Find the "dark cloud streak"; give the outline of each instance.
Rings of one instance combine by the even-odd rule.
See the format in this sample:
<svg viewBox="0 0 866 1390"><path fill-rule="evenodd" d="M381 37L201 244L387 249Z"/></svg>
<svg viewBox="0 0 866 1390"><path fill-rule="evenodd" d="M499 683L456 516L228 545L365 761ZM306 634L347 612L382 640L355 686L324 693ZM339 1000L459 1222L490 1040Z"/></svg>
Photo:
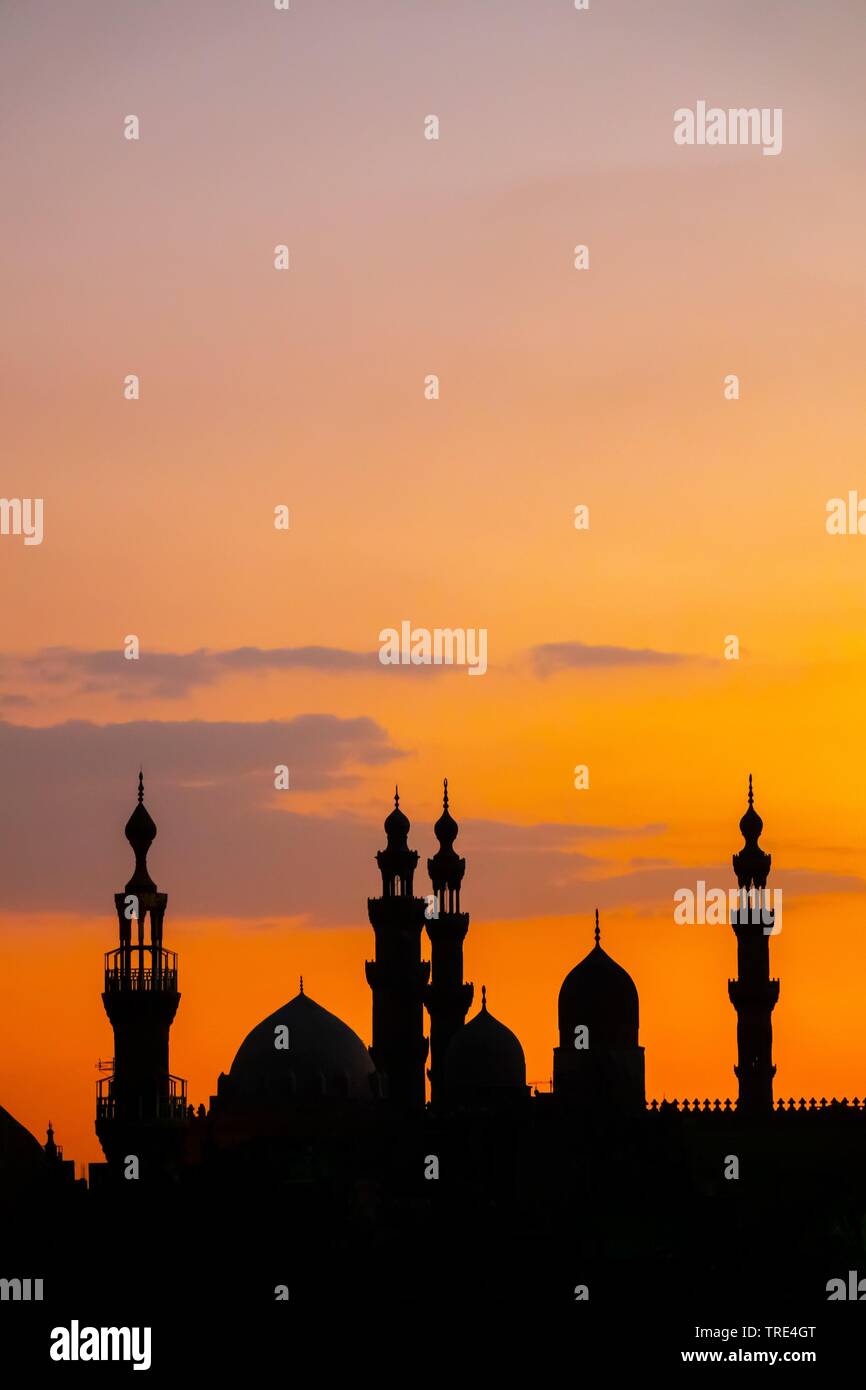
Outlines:
<svg viewBox="0 0 866 1390"><path fill-rule="evenodd" d="M590 645L577 642L545 643L533 648L531 653L534 672L541 679L565 671L644 666L672 666L695 659L685 654L666 652L649 649L635 649L611 645Z"/></svg>

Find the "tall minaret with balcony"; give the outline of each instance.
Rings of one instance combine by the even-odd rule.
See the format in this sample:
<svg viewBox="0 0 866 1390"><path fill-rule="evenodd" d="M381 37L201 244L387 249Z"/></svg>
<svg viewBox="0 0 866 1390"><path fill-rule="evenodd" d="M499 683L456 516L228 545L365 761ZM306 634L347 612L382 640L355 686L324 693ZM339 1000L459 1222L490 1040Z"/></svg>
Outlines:
<svg viewBox="0 0 866 1390"><path fill-rule="evenodd" d="M413 897L413 882L419 854L408 847L409 820L399 808L399 793L395 788L395 806L384 822L387 845L375 855L382 878L382 897L368 900L368 915L375 934L375 960L365 964L366 976L373 993L373 1037L371 1051L376 1067L384 1078L386 1098L399 1106L423 1108L425 1101L424 1067L429 1046L423 1032L423 991L429 977L430 964L421 961L421 941L426 905L425 899Z"/></svg>
<svg viewBox="0 0 866 1390"><path fill-rule="evenodd" d="M438 852L428 861L428 870L434 891L433 913L428 913L427 930L431 944L431 982L425 990L425 1002L430 1015L431 1099L434 1106L441 1106L446 1100L444 1089L444 1060L452 1039L463 1026L473 998L474 986L463 981L463 942L468 930L469 914L460 911L460 890L465 871L465 859L458 856L453 847L459 828L449 811L448 782L444 780L443 813L433 828L439 844Z"/></svg>
<svg viewBox="0 0 866 1390"><path fill-rule="evenodd" d="M728 982L729 997L737 1013L737 1040L738 1062L734 1070L739 1084L738 1111L750 1114L771 1113L773 1105L773 1080L776 1069L772 1061L772 1012L779 996L779 980L770 978L769 941L774 925L774 917L768 906L767 880L772 858L759 847L758 841L763 829L762 819L754 809L752 778L749 774L748 808L738 824L746 845L732 860L739 887L739 907L730 917L737 940L738 978Z"/></svg>
<svg viewBox="0 0 866 1390"><path fill-rule="evenodd" d="M135 869L123 892L115 895L120 945L105 954L103 1003L114 1032L113 1072L98 1083L96 1132L110 1165L123 1168L131 1154L138 1158L141 1177L151 1177L170 1166L178 1155L186 1116L186 1082L171 1075L169 1063L169 1032L180 1000L176 954L163 948L163 923L168 895L159 892L148 871L147 854L158 830L144 805L143 775L139 775L138 802L125 827L125 835L135 855Z"/></svg>

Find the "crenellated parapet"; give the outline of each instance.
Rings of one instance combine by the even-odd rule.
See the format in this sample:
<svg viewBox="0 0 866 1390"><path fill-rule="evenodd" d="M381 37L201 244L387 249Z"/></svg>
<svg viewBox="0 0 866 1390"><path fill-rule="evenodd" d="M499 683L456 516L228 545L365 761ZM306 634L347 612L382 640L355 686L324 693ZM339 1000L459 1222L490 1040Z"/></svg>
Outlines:
<svg viewBox="0 0 866 1390"><path fill-rule="evenodd" d="M792 1098L778 1099L769 1114L775 1117L808 1116L827 1120L855 1118L866 1121L866 1099L820 1099ZM729 1099L702 1100L692 1099L654 1099L646 1103L646 1112L651 1115L678 1115L702 1119L730 1117L738 1114L738 1103Z"/></svg>

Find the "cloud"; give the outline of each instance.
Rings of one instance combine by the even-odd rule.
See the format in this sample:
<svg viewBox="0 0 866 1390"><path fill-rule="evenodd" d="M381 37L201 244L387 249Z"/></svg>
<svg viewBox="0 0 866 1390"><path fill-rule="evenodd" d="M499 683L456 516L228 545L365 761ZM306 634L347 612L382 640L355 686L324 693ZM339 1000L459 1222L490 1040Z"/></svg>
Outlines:
<svg viewBox="0 0 866 1390"><path fill-rule="evenodd" d="M632 666L669 666L684 663L695 658L685 654L664 652L651 649L634 649L611 645L591 645L578 642L561 642L538 645L531 649L531 653L535 674L542 678L564 671L576 669L596 669Z"/></svg>
<svg viewBox="0 0 866 1390"><path fill-rule="evenodd" d="M471 826L473 843L488 853L512 853L519 851L538 853L553 850L565 853L573 853L575 844L580 841L630 836L650 836L662 834L667 829L664 824L656 823L639 826L599 825L542 822L526 825L479 819L465 822L467 827Z"/></svg>
<svg viewBox="0 0 866 1390"><path fill-rule="evenodd" d="M194 691L233 676L257 676L303 670L338 675L350 672L371 675L387 671L391 679L439 676L447 671L465 672L465 668L450 666L382 666L377 651L363 652L319 645L269 648L250 646L221 650L203 648L188 652L150 651L143 647L137 660L127 660L121 649L87 651L61 646L42 649L34 654L0 657L0 681L25 681L56 690L71 689L80 694L114 694L132 701L151 699L181 700ZM615 646L564 642L539 645L529 650L534 674L542 679L567 670L607 669L628 666L669 666L702 659L683 654ZM8 694L0 697L10 707L35 703L26 695Z"/></svg>
<svg viewBox="0 0 866 1390"><path fill-rule="evenodd" d="M308 714L290 720L255 723L187 721L148 721L100 725L77 720L39 729L0 722L0 765L3 769L4 795L0 809L0 902L5 908L104 911L129 877L131 858L122 830L134 803L139 763L144 765L147 801L161 832L153 851L154 877L180 899L176 905L187 915L249 916L314 911L325 905L331 917L343 900L329 886L344 873L341 854L352 859L357 891L372 848L351 826L332 843L325 822L292 811L292 791L274 790L274 767L288 765L291 789L302 793L356 783L363 769L391 763L404 755L372 719Z"/></svg>
<svg viewBox="0 0 866 1390"><path fill-rule="evenodd" d="M424 675L436 677L447 671L465 672L465 666L382 665L378 650L366 652L316 645L298 647L264 648L249 646L223 650L203 648L189 652L150 651L143 646L138 659L127 659L120 647L96 652L64 647L45 648L32 655L0 657L0 681L27 679L49 688L74 690L77 694L115 694L132 701L150 699L182 699L196 689L212 685L231 676L255 676L301 670L340 675L351 671L370 675L388 671L391 680ZM24 696L6 696L7 703L34 703Z"/></svg>
<svg viewBox="0 0 866 1390"><path fill-rule="evenodd" d="M131 855L122 830L134 805L138 766L145 766L146 803L160 831L150 856L151 870L176 915L234 917L256 920L297 917L322 925L366 924L366 898L382 891L374 856L384 843L382 821L389 810L393 773L384 766L405 755L373 720L310 714L282 722L143 721L101 725L77 720L38 729L0 722L0 756L5 792L0 812L0 903L5 909L112 913L112 894L122 889L131 872ZM495 918L568 913L577 910L586 886L609 868L585 849L591 842L661 832L662 826L517 825L465 817L461 819L460 850L468 858L466 906L475 914ZM335 806L341 790L381 766L382 809L371 819L337 809L329 815L299 809L292 792L328 791ZM430 890L425 860L437 850L431 822L414 824L409 842L421 853L415 891L422 897ZM274 791L274 766L282 762L290 767L290 791Z"/></svg>
<svg viewBox="0 0 866 1390"><path fill-rule="evenodd" d="M73 680L84 693L105 692L122 694L129 698L182 698L195 688L211 685L231 674L257 674L295 670L313 670L326 673L372 670L378 665L377 653L365 653L321 646L306 646L290 648L243 647L221 651L203 648L186 654L143 650L138 660L127 660L120 649L88 652L64 647L46 648L32 656L19 658L16 667L36 680L50 684Z"/></svg>

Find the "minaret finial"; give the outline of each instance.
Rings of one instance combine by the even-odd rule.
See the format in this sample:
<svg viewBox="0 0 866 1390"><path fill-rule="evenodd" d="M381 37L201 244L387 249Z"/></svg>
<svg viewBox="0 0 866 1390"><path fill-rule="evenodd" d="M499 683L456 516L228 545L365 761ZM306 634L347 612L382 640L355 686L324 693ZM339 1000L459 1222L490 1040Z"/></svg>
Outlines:
<svg viewBox="0 0 866 1390"><path fill-rule="evenodd" d="M299 978L300 982L300 994L303 995L304 993L304 988L303 977L301 974Z"/></svg>
<svg viewBox="0 0 866 1390"><path fill-rule="evenodd" d="M595 910L595 928L594 932L595 938L595 945L600 946L600 937L599 916L598 907Z"/></svg>
<svg viewBox="0 0 866 1390"><path fill-rule="evenodd" d="M486 1004L486 985L482 985L482 1011L486 1012L487 1005Z"/></svg>
<svg viewBox="0 0 866 1390"><path fill-rule="evenodd" d="M395 808L399 807L399 792L398 787L395 783L395 791L394 798Z"/></svg>
<svg viewBox="0 0 866 1390"><path fill-rule="evenodd" d="M767 878L771 865L771 857L762 850L758 843L763 830L763 821L754 806L753 776L749 773L748 806L738 824L745 843L744 848L733 856L733 865L740 889L747 889L753 886L757 889L765 889Z"/></svg>
<svg viewBox="0 0 866 1390"><path fill-rule="evenodd" d="M143 770L140 766L138 786L138 804L142 804L144 795Z"/></svg>
<svg viewBox="0 0 866 1390"><path fill-rule="evenodd" d="M443 806L444 810L448 811L448 780L446 776L443 783L444 792L443 793Z"/></svg>

